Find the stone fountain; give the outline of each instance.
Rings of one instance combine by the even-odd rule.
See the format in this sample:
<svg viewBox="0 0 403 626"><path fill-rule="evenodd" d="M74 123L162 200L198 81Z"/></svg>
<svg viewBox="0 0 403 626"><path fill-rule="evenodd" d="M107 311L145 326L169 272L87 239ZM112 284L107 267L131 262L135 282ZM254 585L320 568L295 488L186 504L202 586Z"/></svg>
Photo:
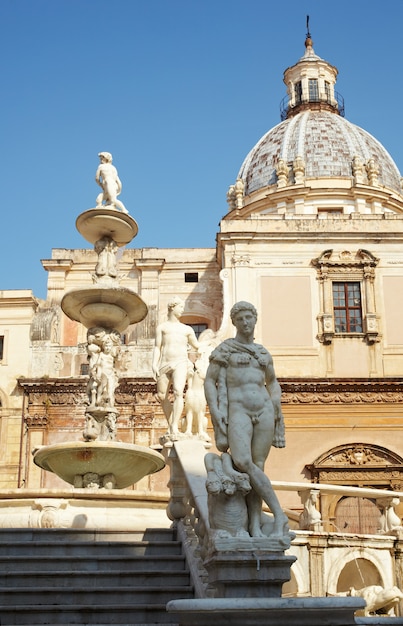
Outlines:
<svg viewBox="0 0 403 626"><path fill-rule="evenodd" d="M74 289L65 294L61 303L62 310L71 319L79 322L87 328L87 349L89 369L89 378L87 386L88 404L85 413L85 427L82 440L42 446L33 452L35 464L45 470L52 472L76 488L90 488L123 489L137 482L145 476L161 470L166 464L162 455L151 449L141 446L117 441L116 436L119 413L115 406L115 392L118 382L116 363L119 357L122 334L129 325L137 323L144 319L148 312L147 306L137 293L120 285L117 266L117 254L119 247L126 245L137 235L138 226L118 197L121 190L121 183L116 169L112 164L112 154L101 151L96 180L102 190L96 201L96 207L88 210L78 216L76 226L81 235L93 245L98 257L93 276L93 284Z"/></svg>

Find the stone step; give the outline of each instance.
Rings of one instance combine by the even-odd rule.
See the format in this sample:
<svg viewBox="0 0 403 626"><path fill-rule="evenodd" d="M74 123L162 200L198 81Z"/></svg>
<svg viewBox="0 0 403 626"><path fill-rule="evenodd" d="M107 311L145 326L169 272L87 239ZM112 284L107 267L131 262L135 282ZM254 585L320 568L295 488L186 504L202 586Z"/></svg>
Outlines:
<svg viewBox="0 0 403 626"><path fill-rule="evenodd" d="M153 555L158 556L162 554L169 555L176 555L180 554L182 549L180 541L140 541L136 542L100 541L96 542L90 541L68 541L62 540L38 541L35 539L31 541L5 542L0 542L0 555L5 556L14 556L23 555L27 558L34 555L36 559L41 553L55 557L80 555L84 553L88 556L97 555L98 557L105 556L116 556L123 555L128 556Z"/></svg>
<svg viewBox="0 0 403 626"><path fill-rule="evenodd" d="M172 569L181 570L185 568L185 558L183 554L165 555L148 555L126 556L108 555L100 557L94 553L90 558L84 554L61 556L55 561L54 557L50 555L33 556L29 557L23 555L15 556L11 555L0 558L0 569L4 572L22 572L35 569L44 572L60 571L69 572L94 572L102 570L107 570L115 572L124 571L148 571L157 569L164 571Z"/></svg>
<svg viewBox="0 0 403 626"><path fill-rule="evenodd" d="M176 541L175 531L171 529L152 529L141 532L119 532L61 529L30 529L14 530L0 529L0 622L2 626L103 626L142 626L177 625L177 617L166 612L166 603L173 599L194 597L194 592L180 542Z"/></svg>
<svg viewBox="0 0 403 626"><path fill-rule="evenodd" d="M136 586L112 586L98 589L90 587L86 588L70 586L62 588L53 586L36 588L19 586L0 589L0 606L19 607L26 605L43 607L49 604L65 605L69 602L78 607L92 604L98 607L114 603L118 601L120 606L142 604L165 604L175 598L193 598L193 589L190 585L177 587L167 584L163 585Z"/></svg>
<svg viewBox="0 0 403 626"><path fill-rule="evenodd" d="M172 625L177 624L176 617L166 612L164 604L156 605L143 604L135 605L127 605L113 604L96 607L92 604L84 605L77 607L70 604L46 606L29 605L12 607L0 605L1 626L41 626L45 625L62 626L84 625L99 626L103 625L108 626L115 625L138 626L142 624L149 626L168 624Z"/></svg>
<svg viewBox="0 0 403 626"><path fill-rule="evenodd" d="M70 565L76 569L66 570L56 570L47 572L39 570L20 570L8 571L0 570L0 588L27 588L31 587L39 589L49 587L61 589L81 586L89 590L94 588L98 590L105 587L128 586L138 587L151 585L164 587L168 581L170 586L189 586L190 572L182 568L177 570L171 569L155 569L159 564L154 561L154 568L147 571L143 568L137 570L133 569L125 571L118 570L114 571L106 570L84 571L80 568L75 568L75 562Z"/></svg>
<svg viewBox="0 0 403 626"><path fill-rule="evenodd" d="M172 541L176 540L176 530L169 528L154 528L136 531L117 531L81 529L48 529L44 528L32 529L27 528L15 529L6 529L0 528L0 543L14 542L13 543L38 541L39 542L59 541L63 540L67 542L106 542L122 542L157 541Z"/></svg>

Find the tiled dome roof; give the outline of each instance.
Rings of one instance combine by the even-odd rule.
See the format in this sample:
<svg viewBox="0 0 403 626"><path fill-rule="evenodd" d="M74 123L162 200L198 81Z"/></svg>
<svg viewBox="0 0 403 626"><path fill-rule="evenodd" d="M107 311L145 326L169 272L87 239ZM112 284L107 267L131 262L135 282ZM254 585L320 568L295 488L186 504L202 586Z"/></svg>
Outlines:
<svg viewBox="0 0 403 626"><path fill-rule="evenodd" d="M378 183L401 194L400 174L392 158L382 145L369 133L338 115L330 111L305 110L282 122L264 135L246 157L238 175L244 182L246 195L277 182L276 169L279 158L290 164L297 156L305 161L305 179L313 178L352 177L352 159L358 156L364 164L373 158L379 170Z"/></svg>

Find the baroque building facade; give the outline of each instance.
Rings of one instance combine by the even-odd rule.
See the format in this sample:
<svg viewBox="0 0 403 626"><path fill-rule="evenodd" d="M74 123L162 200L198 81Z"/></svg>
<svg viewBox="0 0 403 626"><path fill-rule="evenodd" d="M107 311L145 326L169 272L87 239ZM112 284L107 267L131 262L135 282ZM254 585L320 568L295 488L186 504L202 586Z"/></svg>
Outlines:
<svg viewBox="0 0 403 626"><path fill-rule="evenodd" d="M197 333L210 329L212 336L232 336L228 310L239 299L254 303L259 313L255 339L270 349L283 393L282 400L286 424L287 448L271 451L267 471L273 481L355 486L403 491L403 323L403 198L401 176L391 156L374 137L345 118L343 98L335 91L337 69L316 54L308 34L303 57L283 74L288 93L282 104L281 122L266 133L249 152L227 194L228 210L220 225L215 249L125 249L119 262L120 283L134 289L148 305L148 318L125 332L119 367L121 380L116 397L120 413L118 431L120 440L156 447L166 427L150 368L157 324L165 319L169 300L178 295L186 302L182 322L193 325ZM38 301L31 292L0 292L0 329L1 345L0 376L1 426L0 485L1 489L58 487L61 480L33 465L30 451L37 446L81 437L84 422L87 359L84 328L64 315L59 305L65 292L89 283L97 259L94 250L53 249L51 259L41 261L49 276L47 301ZM324 531L377 534L382 509L374 498L360 499L329 492L322 495L320 507ZM133 488L167 494L168 476L167 470L142 480ZM297 521L303 507L296 491L281 493L281 503Z"/></svg>

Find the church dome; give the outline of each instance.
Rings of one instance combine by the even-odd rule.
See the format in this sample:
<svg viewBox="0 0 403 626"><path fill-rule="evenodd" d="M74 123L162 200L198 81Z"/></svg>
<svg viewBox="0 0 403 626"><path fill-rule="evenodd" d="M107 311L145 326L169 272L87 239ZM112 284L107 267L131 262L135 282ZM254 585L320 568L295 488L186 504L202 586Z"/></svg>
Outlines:
<svg viewBox="0 0 403 626"><path fill-rule="evenodd" d="M305 179L314 178L353 177L353 160L358 158L364 167L372 158L378 167L378 184L401 193L400 173L392 158L382 145L369 133L331 111L306 109L287 119L267 132L258 142L246 157L237 178L244 181L245 195L249 195L260 189L277 183L277 165L281 159L287 164L293 163L298 156L305 162ZM364 183L368 184L366 173Z"/></svg>
<svg viewBox="0 0 403 626"><path fill-rule="evenodd" d="M344 118L344 100L335 90L338 69L315 54L309 30L305 42L305 54L293 65L284 71L284 82L287 87L287 95L281 104L281 123L270 130L262 137L246 157L239 172L236 184L230 187L227 197L231 209L243 207L252 201L251 195L264 189L270 194L278 189L287 188L293 185L329 188L368 187L383 189L388 193L402 198L401 176L392 158L382 145L369 133ZM239 199L242 191L243 199Z"/></svg>

